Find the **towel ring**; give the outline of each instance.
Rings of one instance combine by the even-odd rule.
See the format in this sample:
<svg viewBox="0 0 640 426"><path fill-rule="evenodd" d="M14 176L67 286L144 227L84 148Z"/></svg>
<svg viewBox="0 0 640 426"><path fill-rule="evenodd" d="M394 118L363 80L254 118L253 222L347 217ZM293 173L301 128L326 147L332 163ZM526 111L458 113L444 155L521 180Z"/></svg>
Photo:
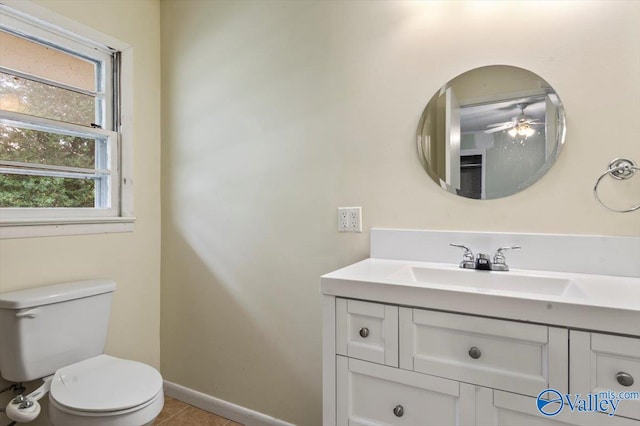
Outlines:
<svg viewBox="0 0 640 426"><path fill-rule="evenodd" d="M615 209L605 205L599 197L598 192L598 185L604 177L608 175L617 180L625 180L631 178L640 168L631 160L622 158L618 158L611 161L607 170L601 175L600 175L595 184L593 190L594 197L601 205L609 210L622 213L631 212L640 209L640 204L637 205L628 209L622 210Z"/></svg>

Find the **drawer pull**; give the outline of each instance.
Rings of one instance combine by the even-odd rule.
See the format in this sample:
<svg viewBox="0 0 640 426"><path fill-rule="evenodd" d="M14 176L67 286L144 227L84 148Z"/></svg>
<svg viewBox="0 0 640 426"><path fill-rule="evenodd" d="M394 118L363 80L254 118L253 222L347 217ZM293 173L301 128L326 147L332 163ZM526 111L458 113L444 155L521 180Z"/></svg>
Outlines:
<svg viewBox="0 0 640 426"><path fill-rule="evenodd" d="M633 376L625 372L621 372L617 373L616 378L619 384L626 387L631 386L634 384L634 380Z"/></svg>
<svg viewBox="0 0 640 426"><path fill-rule="evenodd" d="M393 410L394 415L398 417L402 417L404 414L404 410L403 406L399 405L397 405Z"/></svg>
<svg viewBox="0 0 640 426"><path fill-rule="evenodd" d="M468 353L471 358L476 359L480 358L481 356L481 352L479 348L475 347L471 347Z"/></svg>
<svg viewBox="0 0 640 426"><path fill-rule="evenodd" d="M364 327L359 330L359 335L363 338L367 338L369 335L369 329L365 327Z"/></svg>

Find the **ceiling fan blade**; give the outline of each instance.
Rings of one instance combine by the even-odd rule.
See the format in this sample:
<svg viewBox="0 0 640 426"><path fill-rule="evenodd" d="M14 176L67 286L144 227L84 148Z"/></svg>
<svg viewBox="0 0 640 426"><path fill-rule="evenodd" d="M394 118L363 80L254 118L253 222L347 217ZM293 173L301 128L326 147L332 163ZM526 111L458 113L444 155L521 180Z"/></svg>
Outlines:
<svg viewBox="0 0 640 426"><path fill-rule="evenodd" d="M514 127L512 123L510 122L508 123L503 125L499 127L495 127L490 129L485 130L484 133L489 134L504 130Z"/></svg>
<svg viewBox="0 0 640 426"><path fill-rule="evenodd" d="M495 123L487 125L486 127L488 128L499 127L507 125L513 125L513 123L512 121L508 121L508 122Z"/></svg>

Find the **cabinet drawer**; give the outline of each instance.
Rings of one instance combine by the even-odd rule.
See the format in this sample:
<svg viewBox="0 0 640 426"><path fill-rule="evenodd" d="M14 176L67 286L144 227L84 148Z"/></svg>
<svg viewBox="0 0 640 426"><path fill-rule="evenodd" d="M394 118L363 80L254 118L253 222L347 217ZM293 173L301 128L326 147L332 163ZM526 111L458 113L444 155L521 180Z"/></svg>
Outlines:
<svg viewBox="0 0 640 426"><path fill-rule="evenodd" d="M400 368L411 370L484 386L535 396L548 387L553 387L561 392L567 392L568 360L567 330L537 325L416 309L400 308Z"/></svg>
<svg viewBox="0 0 640 426"><path fill-rule="evenodd" d="M561 408L559 413L553 416L543 416L536 407L536 398L485 388L478 388L476 394L476 425L481 426L566 426L570 425L581 426L638 426L638 422L621 417L607 415L603 413L581 412L576 411L572 412L566 404Z"/></svg>
<svg viewBox="0 0 640 426"><path fill-rule="evenodd" d="M640 338L623 337L605 334L576 331L572 330L570 334L570 350L571 354L570 367L570 390L572 394L579 393L583 394L600 392L610 390L616 393L621 392L640 392ZM640 400L622 400L615 414L640 420Z"/></svg>
<svg viewBox="0 0 640 426"><path fill-rule="evenodd" d="M341 426L354 425L362 426L399 425L415 426L468 425L474 424L475 398L475 387L454 381L352 359L337 356L337 424Z"/></svg>
<svg viewBox="0 0 640 426"><path fill-rule="evenodd" d="M336 299L336 353L342 355L396 367L398 366L398 307L375 303L344 299Z"/></svg>

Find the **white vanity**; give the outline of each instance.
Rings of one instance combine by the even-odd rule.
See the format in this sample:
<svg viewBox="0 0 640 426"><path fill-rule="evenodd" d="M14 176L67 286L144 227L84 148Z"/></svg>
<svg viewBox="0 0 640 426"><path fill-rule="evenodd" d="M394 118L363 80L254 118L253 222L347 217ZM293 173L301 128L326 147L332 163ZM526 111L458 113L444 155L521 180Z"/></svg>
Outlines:
<svg viewBox="0 0 640 426"><path fill-rule="evenodd" d="M640 400L619 400L613 416L551 403L541 409L548 414L560 409L556 415L545 416L538 411L537 395L549 388L561 395L570 394L572 403L581 404L574 396L607 391L640 392L640 242L639 238L382 230L371 230L371 258L323 276L321 282L323 297L323 425L525 425L550 424L603 425L640 425ZM449 243L465 244L487 252L506 245L521 245L521 252L506 254L511 271L497 272L458 269L460 255ZM553 391L542 399L555 399ZM601 411L609 411L601 399Z"/></svg>

